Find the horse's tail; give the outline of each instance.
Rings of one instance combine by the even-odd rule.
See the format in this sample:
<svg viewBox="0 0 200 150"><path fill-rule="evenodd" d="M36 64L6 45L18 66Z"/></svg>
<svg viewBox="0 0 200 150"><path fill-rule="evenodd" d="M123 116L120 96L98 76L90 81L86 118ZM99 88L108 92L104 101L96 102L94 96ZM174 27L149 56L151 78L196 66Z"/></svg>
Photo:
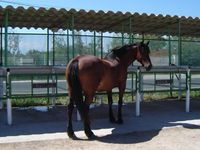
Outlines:
<svg viewBox="0 0 200 150"><path fill-rule="evenodd" d="M74 60L74 62L73 60L69 67L69 73L68 80L70 84L71 88L71 97L72 99L75 103L78 110L82 118L84 114L83 110L84 112L84 107L83 96L82 89L79 78L79 69L78 65L79 61L78 60Z"/></svg>

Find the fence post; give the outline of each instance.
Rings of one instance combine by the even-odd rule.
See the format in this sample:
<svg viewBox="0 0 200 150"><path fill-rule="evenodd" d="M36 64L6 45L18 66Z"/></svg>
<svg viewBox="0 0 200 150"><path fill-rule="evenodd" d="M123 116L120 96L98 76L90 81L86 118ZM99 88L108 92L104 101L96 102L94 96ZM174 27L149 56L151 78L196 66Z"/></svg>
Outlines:
<svg viewBox="0 0 200 150"><path fill-rule="evenodd" d="M0 74L0 109L4 108L3 107L3 71L0 70L1 71Z"/></svg>
<svg viewBox="0 0 200 150"><path fill-rule="evenodd" d="M187 86L186 84L186 91L187 89L186 94L186 101L184 102L186 102L185 106L185 110L187 113L190 112L190 81L191 83L190 78L190 67L188 67L187 70L186 78L187 82L186 81Z"/></svg>
<svg viewBox="0 0 200 150"><path fill-rule="evenodd" d="M55 106L56 94L56 88L58 88L53 86L52 89L52 106L54 107ZM56 74L55 75L55 70L56 69L52 68L52 77L51 75L52 79L52 83L55 84L56 82L55 78Z"/></svg>
<svg viewBox="0 0 200 150"><path fill-rule="evenodd" d="M140 116L140 104L141 100L140 87L140 67L137 68L136 81L136 115L137 117Z"/></svg>
<svg viewBox="0 0 200 150"><path fill-rule="evenodd" d="M10 70L11 69L7 68L7 76L6 81L7 79L6 84L6 90L7 104L7 121L8 125L12 125L12 105L10 97L10 91L11 93L10 88L10 83L11 85L10 80Z"/></svg>
<svg viewBox="0 0 200 150"><path fill-rule="evenodd" d="M178 81L179 85L178 98L178 100L181 100L182 98L182 94L181 81L181 73L179 71L179 83Z"/></svg>
<svg viewBox="0 0 200 150"><path fill-rule="evenodd" d="M140 83L139 81L140 86L140 90L144 91L143 90L143 76L140 72ZM140 101L143 101L144 99L144 93L142 92L140 92Z"/></svg>

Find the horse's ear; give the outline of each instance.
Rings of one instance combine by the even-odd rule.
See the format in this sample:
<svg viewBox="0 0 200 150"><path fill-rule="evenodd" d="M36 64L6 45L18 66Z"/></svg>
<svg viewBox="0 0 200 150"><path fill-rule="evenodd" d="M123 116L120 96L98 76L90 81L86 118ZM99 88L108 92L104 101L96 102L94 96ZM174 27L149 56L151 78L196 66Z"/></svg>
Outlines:
<svg viewBox="0 0 200 150"><path fill-rule="evenodd" d="M150 42L149 40L146 44L148 46Z"/></svg>

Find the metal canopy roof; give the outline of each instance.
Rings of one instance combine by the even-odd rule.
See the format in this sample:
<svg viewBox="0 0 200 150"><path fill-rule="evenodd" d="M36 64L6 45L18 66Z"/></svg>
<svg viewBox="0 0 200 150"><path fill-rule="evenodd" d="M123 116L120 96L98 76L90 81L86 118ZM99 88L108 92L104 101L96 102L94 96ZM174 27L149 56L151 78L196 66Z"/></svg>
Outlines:
<svg viewBox="0 0 200 150"><path fill-rule="evenodd" d="M15 8L11 6L4 8L0 6L0 26L3 27L4 25L4 20L6 12L8 12L8 26L12 27L16 27L23 28L21 27L34 28L39 28L46 29L44 28L55 29L72 29L81 30L85 30L101 32L118 32L133 33L156 34L165 34L178 35L179 31L178 28L179 28L178 24L180 23L181 35L186 36L200 36L200 20L199 18L171 16L165 15L167 16L150 14L150 15L144 13L142 14L134 13L126 12L128 13L117 12L115 13L111 11L106 12L102 11L97 12L93 10L88 11L71 9L71 10L50 8L48 9L42 7L38 9L31 7L28 8L20 7Z"/></svg>

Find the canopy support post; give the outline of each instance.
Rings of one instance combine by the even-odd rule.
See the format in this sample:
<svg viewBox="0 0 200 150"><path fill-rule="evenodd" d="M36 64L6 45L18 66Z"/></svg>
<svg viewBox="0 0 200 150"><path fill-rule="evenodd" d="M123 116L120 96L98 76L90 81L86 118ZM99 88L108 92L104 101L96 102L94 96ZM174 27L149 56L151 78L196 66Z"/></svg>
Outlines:
<svg viewBox="0 0 200 150"><path fill-rule="evenodd" d="M101 32L101 60L103 57L103 32Z"/></svg>
<svg viewBox="0 0 200 150"><path fill-rule="evenodd" d="M53 61L52 59L53 63L53 67L55 64L55 32L53 32Z"/></svg>
<svg viewBox="0 0 200 150"><path fill-rule="evenodd" d="M133 43L132 42L132 17L130 17L129 20L129 44Z"/></svg>
<svg viewBox="0 0 200 150"><path fill-rule="evenodd" d="M7 61L8 57L7 54L8 56L8 11L6 11L5 14L5 18L4 23L5 29L4 42L5 42L4 45L5 46L4 53L4 58L5 62L4 63L6 67L8 64L8 59Z"/></svg>
<svg viewBox="0 0 200 150"><path fill-rule="evenodd" d="M73 59L75 56L75 42L74 35L75 37L74 26L74 17L72 14L71 23L72 37L72 55Z"/></svg>
<svg viewBox="0 0 200 150"><path fill-rule="evenodd" d="M69 30L67 28L67 64L70 60L69 53Z"/></svg>
<svg viewBox="0 0 200 150"><path fill-rule="evenodd" d="M47 66L51 65L48 63L50 62L49 57L49 49L50 51L49 46L49 29L47 27L47 56L46 60L47 58L46 62Z"/></svg>
<svg viewBox="0 0 200 150"><path fill-rule="evenodd" d="M182 53L181 38L181 23L179 19L178 24L178 66L182 65ZM182 98L181 83L181 75L179 72L179 86L178 99L180 100Z"/></svg>
<svg viewBox="0 0 200 150"><path fill-rule="evenodd" d="M93 41L94 39L94 46L93 44L94 48L93 46L94 52L94 56L96 56L96 32L94 31L93 39L94 37Z"/></svg>

